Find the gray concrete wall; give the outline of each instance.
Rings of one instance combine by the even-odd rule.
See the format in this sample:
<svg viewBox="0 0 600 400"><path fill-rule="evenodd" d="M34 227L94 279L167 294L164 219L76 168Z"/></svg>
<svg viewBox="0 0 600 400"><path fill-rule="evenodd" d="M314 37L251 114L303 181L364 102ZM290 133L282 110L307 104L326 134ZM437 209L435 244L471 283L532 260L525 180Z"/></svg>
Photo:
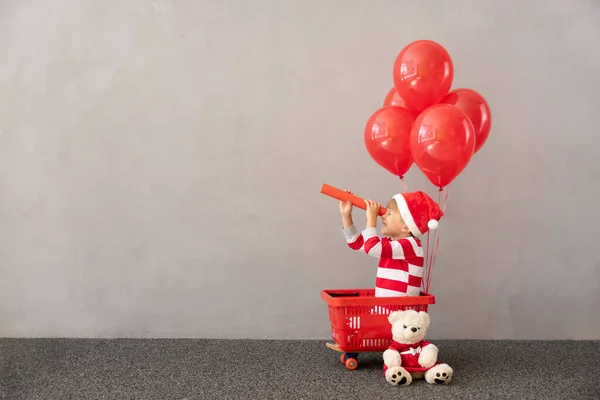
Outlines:
<svg viewBox="0 0 600 400"><path fill-rule="evenodd" d="M391 68L398 52L410 41L425 38L441 42L451 54L456 67L455 87L470 87L483 93L493 109L493 127L489 141L452 185L431 287L438 303L430 308L433 338L600 339L600 247L597 243L599 178L600 6L594 1L363 1L355 0L249 1L85 0L41 1L5 0L0 3L0 336L134 337L329 338L327 306L319 297L321 289L373 286L377 261L345 247L336 202L318 193L324 182L385 202L402 187L398 180L376 165L367 155L362 139L363 126L392 85ZM415 167L406 176L410 190L436 191ZM361 211L355 220L365 223Z"/></svg>

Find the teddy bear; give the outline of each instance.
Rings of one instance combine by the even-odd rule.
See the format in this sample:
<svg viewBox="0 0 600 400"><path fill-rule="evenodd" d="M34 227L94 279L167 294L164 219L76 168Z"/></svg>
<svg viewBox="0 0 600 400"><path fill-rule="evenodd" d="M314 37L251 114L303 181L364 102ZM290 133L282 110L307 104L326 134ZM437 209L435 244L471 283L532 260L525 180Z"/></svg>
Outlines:
<svg viewBox="0 0 600 400"><path fill-rule="evenodd" d="M420 379L424 377L429 384L449 384L452 378L453 371L449 365L439 363L437 359L439 349L433 344L424 340L430 323L430 316L424 311L408 310L391 312L387 318L391 325L393 342L383 354L385 379L392 385L409 386L414 379Z"/></svg>

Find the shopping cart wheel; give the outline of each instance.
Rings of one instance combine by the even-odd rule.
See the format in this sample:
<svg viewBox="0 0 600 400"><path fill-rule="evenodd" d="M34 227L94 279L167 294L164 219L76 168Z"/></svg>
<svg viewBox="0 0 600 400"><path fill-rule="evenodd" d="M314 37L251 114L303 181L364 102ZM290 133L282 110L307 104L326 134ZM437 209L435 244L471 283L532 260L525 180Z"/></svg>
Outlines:
<svg viewBox="0 0 600 400"><path fill-rule="evenodd" d="M345 364L346 363L347 355L346 353L342 353L340 357L340 360L342 364Z"/></svg>
<svg viewBox="0 0 600 400"><path fill-rule="evenodd" d="M354 370L358 368L358 360L352 357L348 357L346 360L345 364L347 369L350 370Z"/></svg>

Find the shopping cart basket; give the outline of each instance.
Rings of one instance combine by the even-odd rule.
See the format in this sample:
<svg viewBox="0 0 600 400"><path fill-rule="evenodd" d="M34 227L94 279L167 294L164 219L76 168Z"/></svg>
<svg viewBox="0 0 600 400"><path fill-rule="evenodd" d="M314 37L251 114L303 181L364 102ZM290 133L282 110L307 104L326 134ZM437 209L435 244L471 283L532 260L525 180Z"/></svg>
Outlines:
<svg viewBox="0 0 600 400"><path fill-rule="evenodd" d="M328 344L329 348L342 353L340 360L348 369L353 370L358 367L358 352L384 352L392 342L391 325L386 317L393 311L412 309L418 311L428 311L428 306L435 303L435 296L422 292L420 296L387 297L375 297L375 289L340 289L338 290L323 290L320 297L328 304L332 335L335 345Z"/></svg>

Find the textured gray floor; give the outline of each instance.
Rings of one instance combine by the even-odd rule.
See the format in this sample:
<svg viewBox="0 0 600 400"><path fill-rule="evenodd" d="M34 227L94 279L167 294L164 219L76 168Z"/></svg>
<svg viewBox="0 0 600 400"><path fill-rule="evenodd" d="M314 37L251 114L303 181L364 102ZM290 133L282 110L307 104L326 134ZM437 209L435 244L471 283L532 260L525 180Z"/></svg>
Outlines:
<svg viewBox="0 0 600 400"><path fill-rule="evenodd" d="M391 387L382 376L380 354L363 354L358 370L348 372L338 359L339 354L326 349L322 341L229 341L207 340L130 340L0 339L0 399L48 400L129 399L143 400L196 399L407 399L600 399L600 342L437 341L441 357L455 369L455 376L451 386L432 386L418 380L409 387Z"/></svg>

